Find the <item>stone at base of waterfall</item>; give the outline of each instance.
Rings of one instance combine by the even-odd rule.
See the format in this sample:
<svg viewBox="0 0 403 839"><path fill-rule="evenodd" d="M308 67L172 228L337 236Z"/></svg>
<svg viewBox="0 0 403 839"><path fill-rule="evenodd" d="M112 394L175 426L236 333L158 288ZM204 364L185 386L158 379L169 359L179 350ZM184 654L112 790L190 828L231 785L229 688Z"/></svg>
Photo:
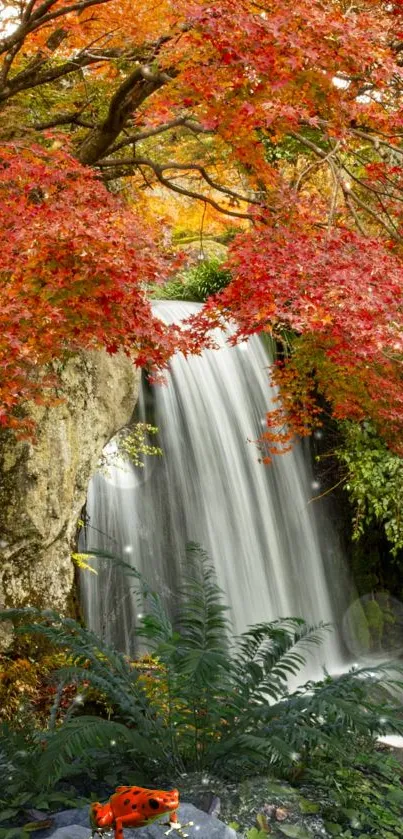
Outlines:
<svg viewBox="0 0 403 839"><path fill-rule="evenodd" d="M190 821L194 822L192 826L184 827L184 832L188 834L189 839L237 839L238 834L230 827L226 825L218 819L198 809L191 804L183 803L178 810L178 816L181 826ZM89 839L90 826L88 816L88 810L69 810L53 815L54 824L52 828L46 831L37 831L37 839ZM162 839L169 827L163 824L164 820L161 816L161 821L141 828L124 828L124 839ZM169 835L169 839L175 839L177 833L174 829Z"/></svg>

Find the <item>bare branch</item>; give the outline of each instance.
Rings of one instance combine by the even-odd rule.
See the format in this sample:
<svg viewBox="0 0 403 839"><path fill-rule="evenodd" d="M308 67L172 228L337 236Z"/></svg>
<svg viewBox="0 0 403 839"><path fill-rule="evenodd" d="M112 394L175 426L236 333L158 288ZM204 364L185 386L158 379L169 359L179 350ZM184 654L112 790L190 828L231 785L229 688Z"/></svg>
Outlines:
<svg viewBox="0 0 403 839"><path fill-rule="evenodd" d="M63 125L75 124L78 126L91 129L95 128L94 124L81 118L80 115L87 106L87 102L84 108L74 113L66 114L61 114L57 115L52 119L46 122L38 123L34 123L33 127L39 131L51 129L51 128Z"/></svg>
<svg viewBox="0 0 403 839"><path fill-rule="evenodd" d="M367 237L368 235L365 230L358 215L350 196L348 192L344 190L344 197L346 204L351 212L358 229L364 237Z"/></svg>
<svg viewBox="0 0 403 839"><path fill-rule="evenodd" d="M387 222L374 210L367 204L366 204L353 192L349 192L352 201L354 201L362 210L373 218L376 222L384 228L391 238L400 243L402 243L403 239L392 226Z"/></svg>
<svg viewBox="0 0 403 839"><path fill-rule="evenodd" d="M393 200L403 202L403 195L399 189L400 194L396 194L392 192L387 192L366 182L364 182L359 178L341 161L339 161L339 165L348 175L353 180L362 188L374 194L378 199L381 194ZM392 189L394 190L398 189L395 184L391 180L386 178L387 182L390 184Z"/></svg>
<svg viewBox="0 0 403 839"><path fill-rule="evenodd" d="M374 146L376 150L379 150L380 145L385 146L393 152L399 154L403 156L403 149L393 145L380 138L379 136L371 134L359 129L351 129L351 133L355 136L365 139L371 142Z"/></svg>
<svg viewBox="0 0 403 839"><path fill-rule="evenodd" d="M306 167L300 174L298 178L297 182L295 186L295 191L297 192L299 188L301 182L304 177L313 169L319 166L325 165L336 152L339 145L340 145L340 141L338 141L337 146L331 150L328 154L324 156L322 160L315 161Z"/></svg>
<svg viewBox="0 0 403 839"><path fill-rule="evenodd" d="M322 148L315 143L305 137L297 132L293 132L291 136L292 136L298 140L304 145L312 150L317 155L322 159L327 157L328 155ZM333 148L331 151L333 152Z"/></svg>
<svg viewBox="0 0 403 839"><path fill-rule="evenodd" d="M333 224L336 211L339 186L337 175L333 161L334 160L329 160L329 163L332 174L334 184L333 188L333 192L332 199L328 216L327 233L329 237L331 230Z"/></svg>
<svg viewBox="0 0 403 839"><path fill-rule="evenodd" d="M161 166L161 170L164 171L170 169L188 171L197 171L206 182L210 186L214 189L222 192L235 199L249 204L253 204L258 206L262 206L262 201L258 199L243 195L227 187L223 186L212 179L206 169L202 165L193 163L180 164L175 162L170 162Z"/></svg>

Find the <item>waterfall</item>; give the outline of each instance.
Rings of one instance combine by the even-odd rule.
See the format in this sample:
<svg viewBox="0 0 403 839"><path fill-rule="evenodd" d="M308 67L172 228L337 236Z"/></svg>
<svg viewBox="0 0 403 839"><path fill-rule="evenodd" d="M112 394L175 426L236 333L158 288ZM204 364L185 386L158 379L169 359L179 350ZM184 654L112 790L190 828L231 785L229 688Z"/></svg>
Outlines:
<svg viewBox="0 0 403 839"><path fill-rule="evenodd" d="M218 580L231 610L234 632L242 631L247 625L281 616L301 616L311 623L323 620L338 624L336 591L340 595L338 555L330 525L312 500L315 485L300 444L287 454L277 457L269 467L258 462L259 453L252 441L260 436L270 404L269 357L258 337L232 348L220 337L221 348L187 360L180 354L173 358L165 386L143 387L137 415L142 422L148 420L150 398L153 412L151 421L158 426L163 457L147 457L144 468L112 466L107 475L97 474L91 482L87 504L86 546L105 549L135 566L155 588L174 603L180 580L180 566L187 541L198 542L213 559ZM131 588L133 581L108 561L93 560L99 575L82 572L82 599L87 624L122 650L133 653L133 631L140 608ZM156 312L165 322L177 322L199 308L197 304L174 302L156 303ZM341 657L337 632L319 651L317 663L333 669L340 667Z"/></svg>

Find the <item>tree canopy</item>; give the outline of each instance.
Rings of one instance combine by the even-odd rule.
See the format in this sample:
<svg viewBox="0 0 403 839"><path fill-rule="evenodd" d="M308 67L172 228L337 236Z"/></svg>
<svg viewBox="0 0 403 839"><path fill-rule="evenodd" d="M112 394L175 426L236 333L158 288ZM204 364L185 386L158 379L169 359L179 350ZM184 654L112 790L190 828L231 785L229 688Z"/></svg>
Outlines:
<svg viewBox="0 0 403 839"><path fill-rule="evenodd" d="M290 329L298 336L275 374L285 402L269 419L266 441L270 451L287 444L291 433L309 433L320 420L316 401L323 396L337 419L369 419L395 452L402 453L402 292L401 288L403 173L402 116L403 3L374 0L297 0L293 5L280 0L144 0L18 0L0 4L3 33L0 42L0 188L3 196L0 366L1 423L17 425L20 400L44 393L44 363L87 346L134 352L138 364L162 366L175 348L197 353L210 342L210 327L234 319L239 340L255 332L269 332L285 344ZM241 229L230 249L228 264L233 278L227 288L211 298L186 333L165 327L152 317L146 286L168 272L167 227L147 216L147 204L167 190L201 206Z"/></svg>

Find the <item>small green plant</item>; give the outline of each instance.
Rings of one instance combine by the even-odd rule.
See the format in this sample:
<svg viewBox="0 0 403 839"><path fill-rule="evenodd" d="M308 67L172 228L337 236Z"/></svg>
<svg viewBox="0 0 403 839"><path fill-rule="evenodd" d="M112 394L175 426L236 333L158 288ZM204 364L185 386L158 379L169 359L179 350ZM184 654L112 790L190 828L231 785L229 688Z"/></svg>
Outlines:
<svg viewBox="0 0 403 839"><path fill-rule="evenodd" d="M267 830L263 830L259 829L256 827L252 827L246 831L246 839L267 839L267 838L269 831Z"/></svg>
<svg viewBox="0 0 403 839"><path fill-rule="evenodd" d="M163 453L160 447L151 444L149 438L158 434L160 429L150 424L143 422L136 422L131 426L124 429L114 438L115 445L112 446L108 445L104 450L99 465L100 472L107 472L109 468L124 459L135 467L144 468L144 456L162 456Z"/></svg>

